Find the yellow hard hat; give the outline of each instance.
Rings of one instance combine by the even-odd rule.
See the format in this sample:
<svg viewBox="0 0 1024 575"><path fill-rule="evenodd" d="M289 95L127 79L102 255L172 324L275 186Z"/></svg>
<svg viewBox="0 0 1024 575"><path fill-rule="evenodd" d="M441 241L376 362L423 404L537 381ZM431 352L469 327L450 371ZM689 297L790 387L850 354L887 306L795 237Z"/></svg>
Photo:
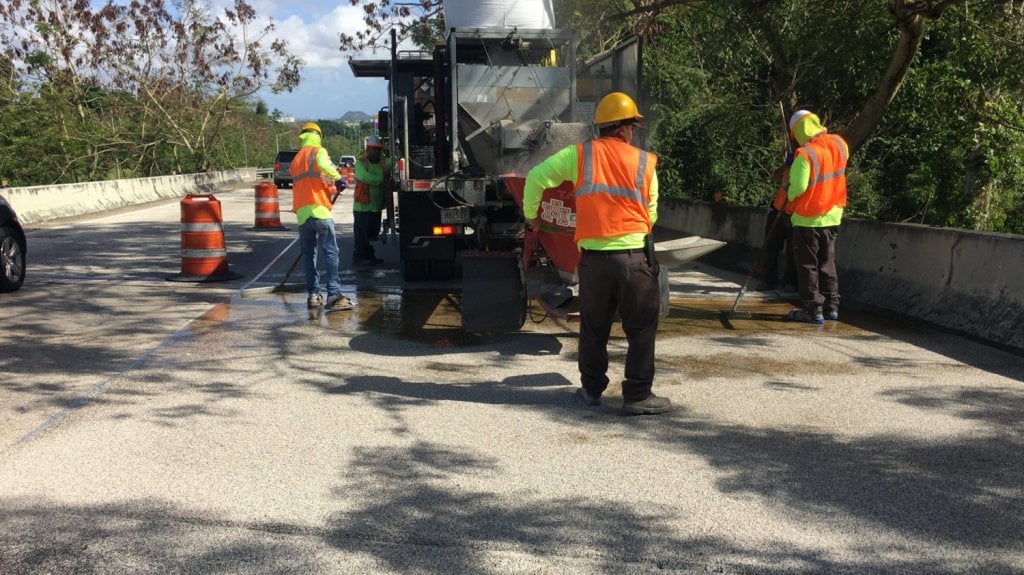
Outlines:
<svg viewBox="0 0 1024 575"><path fill-rule="evenodd" d="M322 138L323 136L322 131L318 124L314 122L306 122L302 127L300 133L309 132L315 132Z"/></svg>
<svg viewBox="0 0 1024 575"><path fill-rule="evenodd" d="M596 108L595 121L598 125L615 123L624 120L634 119L638 120L643 118L639 111L637 106L633 99L627 94L620 92L614 92L603 97Z"/></svg>

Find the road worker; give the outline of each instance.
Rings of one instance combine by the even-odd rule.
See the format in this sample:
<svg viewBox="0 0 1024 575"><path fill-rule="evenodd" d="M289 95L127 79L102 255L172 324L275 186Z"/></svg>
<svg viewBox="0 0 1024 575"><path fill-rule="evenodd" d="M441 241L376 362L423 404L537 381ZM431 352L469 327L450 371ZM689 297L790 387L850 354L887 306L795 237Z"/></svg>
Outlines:
<svg viewBox="0 0 1024 575"><path fill-rule="evenodd" d="M762 263L762 282L759 287L760 290L773 290L781 287L786 291L794 291L797 285L796 267L794 263L791 237L792 227L790 218L793 209L788 200L789 175L794 153L789 153L783 166L779 168L773 177L773 181L779 181L780 185L771 204L765 230L764 259ZM785 265L780 284L778 259L781 252L784 257Z"/></svg>
<svg viewBox="0 0 1024 575"><path fill-rule="evenodd" d="M322 147L322 132L317 123L307 122L302 127L299 137L302 147L292 160L289 170L293 178L293 207L299 227L299 238L307 286L307 307L314 310L323 307L329 309L352 309L352 302L342 294L339 276L339 253L332 211L334 201L346 185L340 174L331 161L327 150ZM317 270L317 250L322 254L325 268L326 299L321 291L319 274ZM337 193L331 198L329 184L334 179Z"/></svg>
<svg viewBox="0 0 1024 575"><path fill-rule="evenodd" d="M354 240L352 260L354 266L370 266L380 264L383 260L377 257L371 242L377 239L381 231L382 210L386 207L392 164L391 159L383 157L383 140L374 134L366 139L364 155L356 161L354 174L356 182L353 199L353 236Z"/></svg>
<svg viewBox="0 0 1024 575"><path fill-rule="evenodd" d="M847 191L845 174L849 153L847 143L838 135L829 133L815 114L805 110L799 110L792 115L789 124L791 135L800 146L795 153L789 176L788 199L793 210L791 214L793 251L797 269L798 289L803 305L802 309L791 310L788 317L793 320L821 324L827 319L838 320L840 297L835 260L836 241L847 198Z"/></svg>
<svg viewBox="0 0 1024 575"><path fill-rule="evenodd" d="M565 147L529 171L524 189L524 215L531 229L543 228L548 223L538 219L538 208L544 189L559 187L564 181L573 181L576 206L576 230L574 239L582 253L578 267L581 322L578 353L581 387L576 393L585 405L598 406L609 383L607 346L613 321L618 311L628 344L622 393L624 412L635 414L653 414L667 412L673 407L669 399L653 395L655 342L659 316L660 295L657 265L649 237L657 217L658 183L656 172L657 156L633 146L631 142L643 118L632 98L619 91L603 97L596 108L595 119L599 132L598 139Z"/></svg>

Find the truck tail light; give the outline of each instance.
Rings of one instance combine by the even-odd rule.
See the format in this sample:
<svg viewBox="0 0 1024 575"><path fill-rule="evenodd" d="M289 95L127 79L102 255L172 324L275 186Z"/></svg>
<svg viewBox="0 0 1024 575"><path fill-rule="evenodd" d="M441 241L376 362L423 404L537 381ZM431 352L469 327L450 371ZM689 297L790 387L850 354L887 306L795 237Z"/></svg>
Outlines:
<svg viewBox="0 0 1024 575"><path fill-rule="evenodd" d="M433 226L433 236L448 236L455 235L455 226L449 225L444 225L440 226Z"/></svg>

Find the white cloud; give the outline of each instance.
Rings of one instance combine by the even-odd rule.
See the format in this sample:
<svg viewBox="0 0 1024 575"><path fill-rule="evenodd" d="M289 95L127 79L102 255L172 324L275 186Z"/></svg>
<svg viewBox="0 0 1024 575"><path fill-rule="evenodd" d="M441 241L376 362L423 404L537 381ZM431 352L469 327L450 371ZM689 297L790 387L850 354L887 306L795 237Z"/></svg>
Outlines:
<svg viewBox="0 0 1024 575"><path fill-rule="evenodd" d="M296 15L291 15L277 24L276 31L278 37L287 41L291 52L303 59L308 67L317 68L324 67L347 66L348 55L339 51L339 35L342 31L350 35L363 28L362 9L345 4L337 7L322 17L316 17L307 21Z"/></svg>
<svg viewBox="0 0 1024 575"><path fill-rule="evenodd" d="M355 79L347 62L353 54L340 51L339 33L353 34L364 29L363 17L364 13L362 6L353 6L346 0L309 0L293 1L271 0L251 0L251 4L260 21L252 27L260 30L273 19L274 28L269 39L262 42L267 47L275 38L287 41L287 50L304 61L300 71L302 79L299 87L293 93L279 94L263 93L262 97L269 107L300 118L336 118L348 111L360 111L373 113L386 103L386 82L380 79ZM215 14L221 14L225 8L232 9L235 0L210 0Z"/></svg>

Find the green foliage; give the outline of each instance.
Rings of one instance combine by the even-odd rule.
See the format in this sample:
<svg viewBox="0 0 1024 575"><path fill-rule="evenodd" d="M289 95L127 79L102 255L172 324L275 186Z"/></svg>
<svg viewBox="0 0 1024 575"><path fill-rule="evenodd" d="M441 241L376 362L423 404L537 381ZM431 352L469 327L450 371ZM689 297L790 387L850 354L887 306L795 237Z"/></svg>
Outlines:
<svg viewBox="0 0 1024 575"><path fill-rule="evenodd" d="M357 156L363 149L363 139L373 133L373 121L355 122L347 122L335 120L317 120L324 134L323 145L330 153L332 158L336 158L341 155L350 155Z"/></svg>
<svg viewBox="0 0 1024 575"><path fill-rule="evenodd" d="M653 107L652 148L662 156L659 173L666 196L710 200L717 191L733 204L766 205L775 190L769 177L782 160L785 143L779 104L816 111L832 131L841 133L856 120L891 62L900 31L883 4L850 0L725 0L718 2L697 2L659 12L656 32L645 44L644 79ZM968 0L950 4L938 19L931 20L916 60L871 137L851 160L847 173L849 192L847 213L852 216L1024 234L1024 57L1024 7L1019 3Z"/></svg>
<svg viewBox="0 0 1024 575"><path fill-rule="evenodd" d="M730 15L720 7L690 12L686 19L666 18L662 32L648 43L645 54L645 73L651 101L656 102L651 112L654 117L653 148L663 157L659 176L665 196L709 200L719 192L728 203L766 206L776 190L770 176L785 158L785 141L781 131L781 117L757 81L727 71L740 69L755 70L758 58L755 45L731 45L710 40L722 35L729 22L722 20Z"/></svg>
<svg viewBox="0 0 1024 575"><path fill-rule="evenodd" d="M279 40L261 47L270 28L254 29L255 12L242 0L216 16L204 0L176 2L173 16L163 0L145 0L141 5L129 6L110 0L103 6L69 0L53 0L48 2L0 3L0 60L3 72L0 83L0 175L21 186L214 170L271 161L276 125L267 115L266 105L253 99L261 88L290 89L296 85L298 61Z"/></svg>

